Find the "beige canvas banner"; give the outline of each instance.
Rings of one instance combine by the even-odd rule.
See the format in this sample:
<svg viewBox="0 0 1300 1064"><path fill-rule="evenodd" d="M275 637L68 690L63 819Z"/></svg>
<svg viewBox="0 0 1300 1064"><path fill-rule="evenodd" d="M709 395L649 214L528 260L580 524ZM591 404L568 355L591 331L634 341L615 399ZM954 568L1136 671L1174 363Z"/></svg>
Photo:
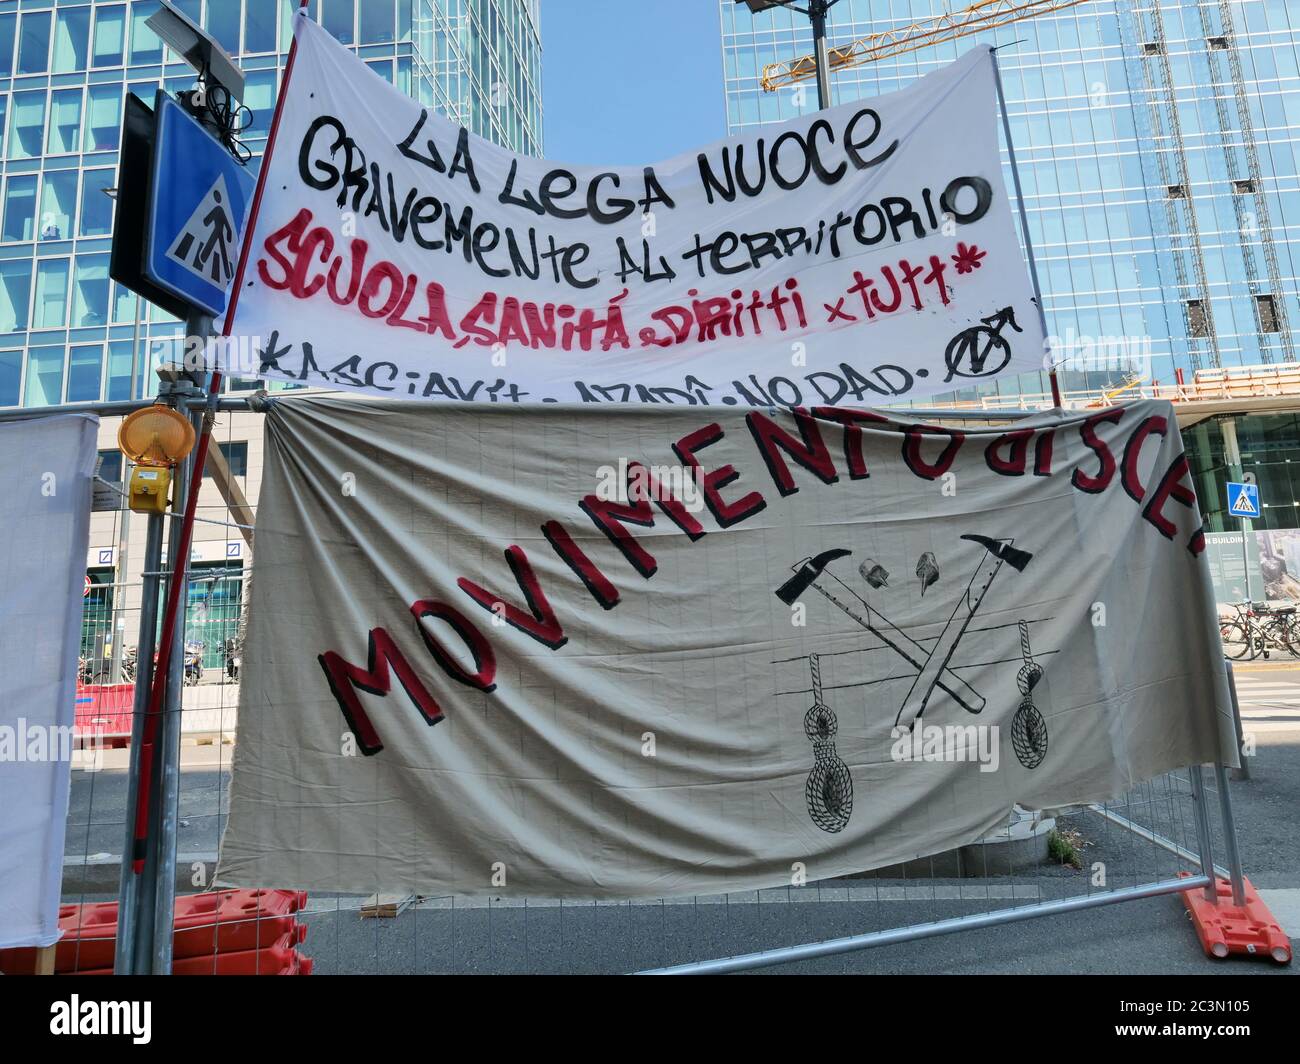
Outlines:
<svg viewBox="0 0 1300 1064"><path fill-rule="evenodd" d="M968 843L1005 823L1015 804L1034 810L1108 798L1153 775L1195 762L1235 762L1231 713L1196 501L1172 409L1161 402L1038 417L993 429L916 424L899 411L437 407L400 402L314 397L275 401L266 418L266 452L229 819L218 872L222 883L326 890L644 898L768 887L880 867Z"/></svg>

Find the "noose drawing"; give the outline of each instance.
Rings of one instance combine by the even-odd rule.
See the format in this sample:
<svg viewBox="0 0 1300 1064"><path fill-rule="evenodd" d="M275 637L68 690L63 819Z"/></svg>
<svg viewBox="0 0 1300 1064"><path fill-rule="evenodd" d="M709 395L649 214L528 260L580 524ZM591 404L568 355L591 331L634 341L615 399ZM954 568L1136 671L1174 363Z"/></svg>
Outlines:
<svg viewBox="0 0 1300 1064"><path fill-rule="evenodd" d="M837 755L834 739L838 724L835 713L823 702L819 655L809 654L814 702L804 717L804 730L813 747L814 765L807 779L805 791L810 817L819 828L830 833L840 832L847 824L852 814L853 794L851 775L847 766Z"/></svg>
<svg viewBox="0 0 1300 1064"><path fill-rule="evenodd" d="M1048 746L1048 734L1045 720L1032 701L1031 692L1043 677L1043 669L1033 658L1030 643L1028 622L1023 620L1018 623L1023 663L1017 674L1017 684L1022 696L1020 707L1015 714L1012 724L1012 745L1018 759L1026 769L1034 769L1044 760Z"/></svg>

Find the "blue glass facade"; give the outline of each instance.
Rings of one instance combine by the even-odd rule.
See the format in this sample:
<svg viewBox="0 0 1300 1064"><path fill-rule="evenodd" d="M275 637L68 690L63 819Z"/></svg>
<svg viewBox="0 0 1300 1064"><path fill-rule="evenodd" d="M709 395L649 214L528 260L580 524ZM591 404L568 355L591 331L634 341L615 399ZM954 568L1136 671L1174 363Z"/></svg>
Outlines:
<svg viewBox="0 0 1300 1064"><path fill-rule="evenodd" d="M1067 391L1111 388L1137 358L1152 381L1172 385L1179 370L1190 381L1194 370L1295 361L1294 329L1300 318L1296 279L1300 248L1300 181L1295 131L1300 127L1300 6L1280 0L1095 0L979 34L832 74L835 104L892 91L951 61L978 42L1005 46L998 54L1048 322L1059 357L1069 357L1061 382ZM764 94L758 82L764 65L813 51L806 17L777 8L755 15L732 0L719 0L729 128L732 133L815 109L817 92L811 83ZM831 10L831 46L961 8L932 0L842 0ZM1042 393L1046 382L1022 378L986 390Z"/></svg>
<svg viewBox="0 0 1300 1064"><path fill-rule="evenodd" d="M193 86L193 73L144 24L158 6L151 0L0 0L0 406L125 399L151 395L157 381L151 367L176 356L183 342L181 323L110 281L108 274L119 140L124 95L131 91L151 104L158 86L174 91ZM537 0L311 0L310 14L400 89L490 139L531 155L541 153L540 45ZM247 82L244 102L255 115L243 137L258 166L289 45L295 0L176 0L175 6L208 30L243 67Z"/></svg>

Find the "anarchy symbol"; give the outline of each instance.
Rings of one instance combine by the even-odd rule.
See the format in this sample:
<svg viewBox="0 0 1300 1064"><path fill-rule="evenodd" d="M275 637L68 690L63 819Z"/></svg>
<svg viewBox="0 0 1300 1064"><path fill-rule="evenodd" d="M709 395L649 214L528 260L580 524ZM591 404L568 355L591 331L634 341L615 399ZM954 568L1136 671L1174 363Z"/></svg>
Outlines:
<svg viewBox="0 0 1300 1064"><path fill-rule="evenodd" d="M995 375L1007 366L1011 357L1010 343L1002 336L1002 330L1008 325L1017 332L1024 331L1016 324L1012 307L1005 307L980 321L984 324L966 328L950 341L945 351L945 362L947 370L946 383L956 377L975 378Z"/></svg>

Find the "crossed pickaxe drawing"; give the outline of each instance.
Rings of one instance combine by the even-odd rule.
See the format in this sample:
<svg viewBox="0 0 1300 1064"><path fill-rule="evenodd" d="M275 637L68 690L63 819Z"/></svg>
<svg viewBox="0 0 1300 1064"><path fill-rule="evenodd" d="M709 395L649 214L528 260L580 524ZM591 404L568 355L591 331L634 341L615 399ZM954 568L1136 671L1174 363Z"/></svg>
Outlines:
<svg viewBox="0 0 1300 1064"><path fill-rule="evenodd" d="M1003 564L1007 564L1022 572L1032 558L1031 554L1014 547L1011 539L995 539L978 535L964 535L960 537L983 546L988 553L978 566L933 647L928 650L826 570L831 562L851 554L849 550L837 548L803 560L794 566L795 575L775 591L777 597L791 607L811 587L894 651L918 673L896 717L896 726L906 715L910 729L924 712L936 689L943 691L968 713L979 714L987 703L983 696L949 668L949 662ZM860 603L865 614L844 602L827 588L821 578L828 574Z"/></svg>

